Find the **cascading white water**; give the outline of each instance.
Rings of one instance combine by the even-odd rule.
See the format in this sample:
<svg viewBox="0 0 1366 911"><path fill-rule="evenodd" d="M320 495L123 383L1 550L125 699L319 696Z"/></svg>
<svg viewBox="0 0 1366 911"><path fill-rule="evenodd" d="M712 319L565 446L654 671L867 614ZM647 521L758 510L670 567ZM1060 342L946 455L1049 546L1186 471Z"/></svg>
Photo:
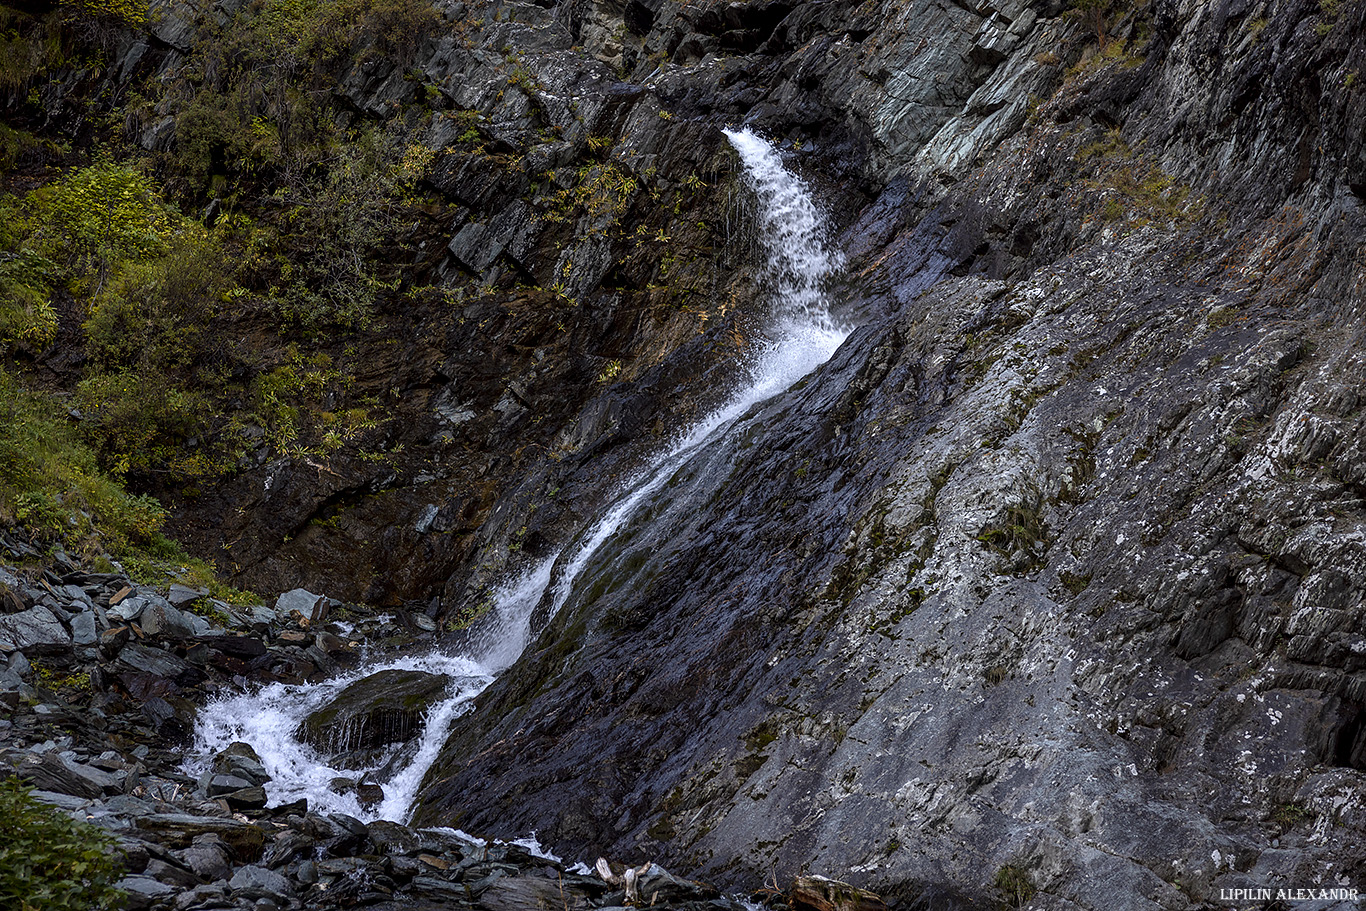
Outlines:
<svg viewBox="0 0 1366 911"><path fill-rule="evenodd" d="M768 342L746 358L744 379L725 403L679 435L673 444L626 484L623 492L577 546L555 585L553 611L562 607L590 559L691 456L729 428L753 406L783 392L827 360L849 334L849 328L837 324L830 314L823 287L842 260L825 247L820 216L802 180L785 168L773 146L748 129L723 131L741 158L759 202L761 242L767 254L767 270L775 291Z"/></svg>
<svg viewBox="0 0 1366 911"><path fill-rule="evenodd" d="M470 709L471 701L520 655L529 638L531 614L547 587L555 557L539 564L524 576L495 591L493 615L477 641L463 656L437 652L369 663L348 674L314 685L271 684L255 691L233 695L210 703L200 712L196 727L195 749L186 769L196 776L208 768L211 756L236 740L247 742L255 749L271 779L267 787L272 805L307 797L311 810L343 813L368 821L379 819L402 821L408 817L420 782L435 760L452 722ZM383 670L417 670L451 678L447 693L427 711L416 748L381 785L385 796L377 807L363 807L354 793L339 793L330 786L334 778L358 779L387 765L390 755L370 767L333 766L295 735L307 715L323 707L348 685Z"/></svg>
<svg viewBox="0 0 1366 911"><path fill-rule="evenodd" d="M238 739L253 745L271 778L267 791L273 805L306 797L313 810L345 813L367 821L380 818L405 821L421 781L435 760L453 721L469 710L473 699L520 656L532 636L532 616L553 582L550 617L570 599L575 583L598 551L695 454L728 431L754 406L789 388L829 358L849 334L829 314L823 286L840 261L824 247L819 214L801 180L786 170L771 145L748 130L724 132L741 157L759 202L760 233L775 301L767 341L745 359L743 378L731 398L705 418L686 429L625 486L599 520L587 528L562 562L556 554L495 592L491 619L464 655L435 653L374 663L323 684L298 686L275 684L215 701L199 714L194 753L186 768L195 775L205 771L213 754ZM453 680L445 697L430 709L414 752L406 753L400 767L381 783L385 796L378 808L363 808L353 794L338 794L329 786L335 777L358 779L374 769L333 767L295 735L305 716L323 706L348 684L388 668L448 675Z"/></svg>

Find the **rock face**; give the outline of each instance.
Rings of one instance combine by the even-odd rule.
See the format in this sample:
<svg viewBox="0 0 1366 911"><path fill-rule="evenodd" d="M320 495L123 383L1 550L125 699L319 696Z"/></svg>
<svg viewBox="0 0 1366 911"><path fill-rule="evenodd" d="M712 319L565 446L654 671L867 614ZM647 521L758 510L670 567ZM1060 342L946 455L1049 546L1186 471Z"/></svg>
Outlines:
<svg viewBox="0 0 1366 911"><path fill-rule="evenodd" d="M565 851L659 857L728 881L761 878L768 869L859 870L854 882L903 901L954 893L976 903L1035 893L1072 908L1184 908L1215 900L1218 890L1302 881L1344 885L1366 875L1362 761L1366 574L1362 385L1361 155L1366 108L1356 77L1365 12L1291 2L1262 8L1160 3L1106 19L1102 32L1045 4L972 8L930 2L880 10L850 4L744 5L701 11L665 4L613 54L666 52L671 62L645 81L692 117L749 107L751 120L804 146L791 162L865 180L877 198L845 226L848 311L862 326L817 376L761 411L605 549L525 659L483 695L428 778L418 819L431 824L458 810L469 824L508 834L533 830ZM572 497L617 463L608 455L552 470ZM515 528L492 523L482 533L510 541Z"/></svg>
<svg viewBox="0 0 1366 911"><path fill-rule="evenodd" d="M450 681L445 677L418 671L386 670L366 677L347 686L327 705L309 715L300 726L299 737L321 751L332 754L371 749L408 740L419 730L425 710L445 692Z"/></svg>

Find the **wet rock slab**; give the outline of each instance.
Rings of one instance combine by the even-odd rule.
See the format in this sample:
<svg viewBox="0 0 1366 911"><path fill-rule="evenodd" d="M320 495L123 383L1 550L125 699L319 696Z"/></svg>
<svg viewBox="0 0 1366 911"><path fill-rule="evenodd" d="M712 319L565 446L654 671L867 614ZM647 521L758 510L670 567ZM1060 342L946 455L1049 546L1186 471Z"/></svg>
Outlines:
<svg viewBox="0 0 1366 911"><path fill-rule="evenodd" d="M333 754L369 749L408 740L419 730L424 713L445 691L450 681L448 677L418 671L386 670L366 677L346 687L325 707L309 715L299 727L299 737L319 750Z"/></svg>

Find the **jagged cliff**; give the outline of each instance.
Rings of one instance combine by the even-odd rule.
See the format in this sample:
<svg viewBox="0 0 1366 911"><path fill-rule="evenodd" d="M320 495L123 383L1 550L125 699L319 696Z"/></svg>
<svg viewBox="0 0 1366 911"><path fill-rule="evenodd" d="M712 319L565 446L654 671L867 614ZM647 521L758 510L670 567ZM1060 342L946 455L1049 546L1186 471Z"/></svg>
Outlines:
<svg viewBox="0 0 1366 911"><path fill-rule="evenodd" d="M1348 883L1360 875L1362 495L1360 361L1362 194L1361 7L1174 5L1108 13L1100 28L1041 5L975 9L932 4L661 7L627 50L669 58L645 79L689 117L747 117L802 147L790 160L813 178L874 194L841 235L850 260L843 296L862 327L816 378L765 412L740 448L619 538L527 659L488 692L430 780L420 817L540 833L567 848L660 856L736 881L773 869L854 870L871 886L908 900L945 890L984 901L1007 870L1067 907L1185 907L1216 900L1219 888L1287 882Z"/></svg>
<svg viewBox="0 0 1366 911"><path fill-rule="evenodd" d="M421 177L430 216L410 233L411 283L433 291L378 299L379 322L361 334L356 381L393 416L379 425L387 462L342 449L322 468L261 443L195 501L178 502L177 529L206 552L224 547L246 583L287 588L300 579L358 597L429 600L444 618L473 613L495 581L563 548L642 459L717 398L766 304L738 168L718 127L745 121L774 138L826 206L847 267L833 293L857 331L820 373L752 416L745 435L698 464L600 552L555 620L459 726L423 790L419 819L511 836L533 831L562 853L662 860L732 884L805 870L842 874L900 901L987 903L1012 882L1044 907L1183 908L1215 903L1222 887L1360 885L1366 732L1361 321L1366 185L1366 5L1343 2L1086 4L998 3L632 3L450 4L400 47L367 49L363 35L322 74L331 115L350 126L378 123L434 155ZM107 73L74 72L43 89L55 123L92 81L175 80L205 26L184 7L168 7L149 35L124 41ZM170 93L127 117L130 133L160 155L185 142L183 96ZM221 331L240 331L248 318L227 313ZM218 3L220 21L253 12Z"/></svg>

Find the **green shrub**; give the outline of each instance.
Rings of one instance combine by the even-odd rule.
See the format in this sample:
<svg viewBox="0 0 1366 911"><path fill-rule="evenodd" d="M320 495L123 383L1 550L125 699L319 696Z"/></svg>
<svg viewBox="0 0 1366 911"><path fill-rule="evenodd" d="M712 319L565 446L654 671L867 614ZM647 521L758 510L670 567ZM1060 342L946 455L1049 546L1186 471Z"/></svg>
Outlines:
<svg viewBox="0 0 1366 911"><path fill-rule="evenodd" d="M201 395L178 384L173 378L151 371L127 371L89 377L78 385L77 400L85 412L82 427L83 434L96 446L104 464L115 475L167 470L179 460L185 441L208 430L202 417L211 411Z"/></svg>
<svg viewBox="0 0 1366 911"><path fill-rule="evenodd" d="M69 5L86 16L124 26L134 28L144 25L148 21L149 7L147 0L75 0Z"/></svg>
<svg viewBox="0 0 1366 911"><path fill-rule="evenodd" d="M1000 867L994 879L994 885L1001 892L1006 905L1015 908L1023 907L1038 891L1028 871L1017 865L1011 864Z"/></svg>
<svg viewBox="0 0 1366 911"><path fill-rule="evenodd" d="M150 178L136 170L104 158L87 167L74 170L63 179L33 192L27 199L31 230L25 241L27 249L61 264L72 279L94 278L97 286L89 289L92 295L114 267L128 261L146 260L164 253L177 225Z"/></svg>
<svg viewBox="0 0 1366 911"><path fill-rule="evenodd" d="M103 549L117 555L145 547L161 552L169 545L159 533L167 513L153 498L130 495L120 484L99 469L94 453L83 443L61 404L50 397L24 388L5 372L0 370L0 524L23 523L35 532L48 534L78 552L96 553Z"/></svg>
<svg viewBox="0 0 1366 911"><path fill-rule="evenodd" d="M14 254L0 253L0 349L11 343L22 342L43 348L55 338L58 324L56 314L50 302L50 291L56 270L56 265L46 258L30 252L22 251Z"/></svg>
<svg viewBox="0 0 1366 911"><path fill-rule="evenodd" d="M407 209L414 184L423 176L433 156L422 146L403 147L391 136L373 130L338 152L325 175L282 196L291 206L285 220L285 235L289 238L288 260L273 291L277 309L286 322L310 331L329 326L357 329L369 325L378 296L394 289L397 283L380 278L373 262L382 249L392 253L401 216Z"/></svg>
<svg viewBox="0 0 1366 911"><path fill-rule="evenodd" d="M0 906L18 911L101 911L122 906L124 894L114 886L120 877L112 837L95 827L75 821L62 812L33 799L27 787L14 777L0 783L0 817L5 823L0 829Z"/></svg>
<svg viewBox="0 0 1366 911"><path fill-rule="evenodd" d="M224 267L225 255L219 244L197 225L183 231L165 255L151 261L132 264L111 282L95 304L85 325L91 355L104 368L138 368L159 372L185 367L205 357L205 330L232 284Z"/></svg>

